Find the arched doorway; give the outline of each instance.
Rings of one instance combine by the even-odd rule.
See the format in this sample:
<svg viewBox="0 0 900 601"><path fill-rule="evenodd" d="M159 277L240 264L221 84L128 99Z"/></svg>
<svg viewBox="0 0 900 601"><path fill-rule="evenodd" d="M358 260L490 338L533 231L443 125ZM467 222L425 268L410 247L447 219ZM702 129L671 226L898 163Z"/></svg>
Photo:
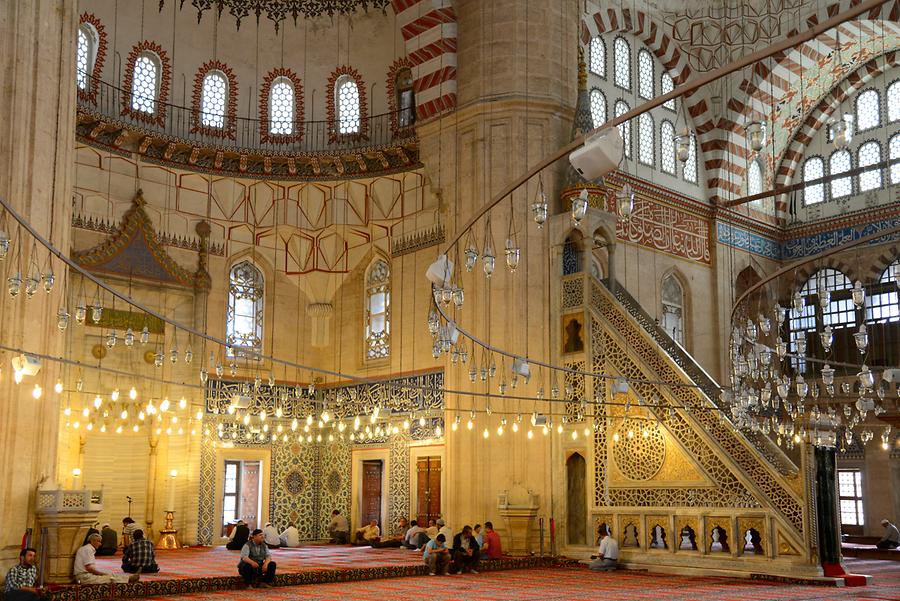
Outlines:
<svg viewBox="0 0 900 601"><path fill-rule="evenodd" d="M587 545L586 471L586 463L584 457L578 453L574 453L566 460L567 486L567 534L568 544L577 545Z"/></svg>

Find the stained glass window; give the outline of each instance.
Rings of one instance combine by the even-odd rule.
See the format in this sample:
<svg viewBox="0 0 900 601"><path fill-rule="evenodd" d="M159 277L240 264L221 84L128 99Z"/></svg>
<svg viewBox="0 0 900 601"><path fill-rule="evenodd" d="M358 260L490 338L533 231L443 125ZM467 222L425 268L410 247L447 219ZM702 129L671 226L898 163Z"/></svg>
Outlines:
<svg viewBox="0 0 900 601"><path fill-rule="evenodd" d="M343 75L336 81L335 88L335 103L337 110L337 128L339 134L351 134L360 132L361 123L360 100L359 90L356 82L349 75Z"/></svg>
<svg viewBox="0 0 900 601"><path fill-rule="evenodd" d="M861 168L877 164L881 162L881 145L876 141L868 141L860 146L857 153L858 164ZM882 172L881 168L870 169L859 174L859 188L860 192L865 192L871 190L880 188L882 184Z"/></svg>
<svg viewBox="0 0 900 601"><path fill-rule="evenodd" d="M589 48L589 68L591 72L601 77L606 77L606 47L604 41L598 36L591 40Z"/></svg>
<svg viewBox="0 0 900 601"><path fill-rule="evenodd" d="M894 81L887 89L886 97L887 99L887 107L888 121L892 122L900 120L900 81Z"/></svg>
<svg viewBox="0 0 900 601"><path fill-rule="evenodd" d="M806 159L803 168L803 181L806 182L815 180L824 177L824 160L820 157L814 156ZM824 183L809 185L804 188L804 201L805 205L810 205L820 203L824 201L825 197Z"/></svg>
<svg viewBox="0 0 900 601"><path fill-rule="evenodd" d="M831 175L837 175L849 171L852 167L852 158L850 152L846 150L838 150L831 154L829 161L829 169ZM831 180L830 185L832 199L848 196L852 193L852 179L849 177L841 177Z"/></svg>
<svg viewBox="0 0 900 601"><path fill-rule="evenodd" d="M619 132L624 142L624 156L630 158L631 156L631 124L629 120L618 125ZM618 100L615 105L615 117L618 117L627 113L630 109L629 105L624 100Z"/></svg>
<svg viewBox="0 0 900 601"><path fill-rule="evenodd" d="M131 90L131 108L135 111L151 114L156 113L156 101L159 85L160 59L154 52L146 51L139 55L135 62L134 67Z"/></svg>
<svg viewBox="0 0 900 601"><path fill-rule="evenodd" d="M661 78L661 94L664 95L674 90L675 87L673 79L669 73L663 70ZM677 110L677 99L673 99L663 103L663 107L673 111Z"/></svg>
<svg viewBox="0 0 900 601"><path fill-rule="evenodd" d="M294 121L295 93L293 83L289 78L281 76L275 79L270 89L269 96L269 133L275 135L292 135L294 131Z"/></svg>
<svg viewBox="0 0 900 601"><path fill-rule="evenodd" d="M661 125L660 132L661 162L661 168L663 172L672 175L676 175L675 142L674 144L675 129L673 124L667 120L663 120Z"/></svg>
<svg viewBox="0 0 900 601"><path fill-rule="evenodd" d="M616 37L614 43L614 81L615 85L621 88L631 90L631 50L628 41L621 37Z"/></svg>
<svg viewBox="0 0 900 601"><path fill-rule="evenodd" d="M388 357L390 353L390 267L385 260L378 258L372 263L367 271L366 280L367 290L365 336L367 351L366 358L371 359L376 359Z"/></svg>
<svg viewBox="0 0 900 601"><path fill-rule="evenodd" d="M602 91L596 88L591 90L590 97L590 109L594 128L598 127L607 120L607 115L606 98Z"/></svg>
<svg viewBox="0 0 900 601"><path fill-rule="evenodd" d="M645 49L641 49L638 53L638 95L644 99L652 99L654 96L654 65L652 57L649 51Z"/></svg>
<svg viewBox="0 0 900 601"><path fill-rule="evenodd" d="M878 92L872 88L859 94L856 99L856 122L858 131L863 131L880 126L880 101Z"/></svg>
<svg viewBox="0 0 900 601"><path fill-rule="evenodd" d="M79 89L86 90L89 85L89 78L92 74L96 53L96 47L97 37L95 32L89 24L84 23L79 26L77 37L76 62L76 82Z"/></svg>
<svg viewBox="0 0 900 601"><path fill-rule="evenodd" d="M682 345L684 344L684 325L683 321L684 305L684 294L682 286L676 277L670 274L663 279L661 287L661 314L660 324L673 340Z"/></svg>
<svg viewBox="0 0 900 601"><path fill-rule="evenodd" d="M752 159L749 165L747 175L747 191L748 195L753 195L761 193L763 188L763 182L762 171L758 159Z"/></svg>
<svg viewBox="0 0 900 601"><path fill-rule="evenodd" d="M219 71L211 71L203 77L201 100L201 124L206 127L217 128L223 128L225 124L225 113L228 94L228 87L226 77Z"/></svg>
<svg viewBox="0 0 900 601"><path fill-rule="evenodd" d="M654 166L654 157L655 153L654 142L654 136L655 128L653 118L648 112L640 114L638 123L639 131L639 136L638 140L639 144L639 161L644 164Z"/></svg>
<svg viewBox="0 0 900 601"><path fill-rule="evenodd" d="M689 148L688 157L683 166L683 176L686 181L696 184L698 180L697 153L696 139L695 135L691 132L689 142Z"/></svg>
<svg viewBox="0 0 900 601"><path fill-rule="evenodd" d="M264 296L264 280L262 272L250 261L243 261L233 266L230 273L227 316L226 321L226 339L230 356L242 356L255 359L262 350Z"/></svg>

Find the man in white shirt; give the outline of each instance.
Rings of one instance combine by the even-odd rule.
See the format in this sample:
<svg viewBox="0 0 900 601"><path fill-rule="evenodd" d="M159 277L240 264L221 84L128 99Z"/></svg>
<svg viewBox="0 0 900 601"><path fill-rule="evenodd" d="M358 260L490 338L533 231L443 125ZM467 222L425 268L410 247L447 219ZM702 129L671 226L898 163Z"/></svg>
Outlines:
<svg viewBox="0 0 900 601"><path fill-rule="evenodd" d="M92 534L89 538L88 543L78 549L75 556L73 570L74 580L80 584L134 583L138 581L140 577L139 573L129 575L121 574L114 574L103 572L97 569L95 563L95 557L96 549L100 547L102 539L101 534Z"/></svg>
<svg viewBox="0 0 900 601"><path fill-rule="evenodd" d="M293 523L291 522L284 531L280 534L281 545L284 547L300 547L300 541L299 532Z"/></svg>
<svg viewBox="0 0 900 601"><path fill-rule="evenodd" d="M885 533L882 539L876 544L876 548L881 549L895 549L900 547L900 530L887 519L882 519L881 524L885 529Z"/></svg>
<svg viewBox="0 0 900 601"><path fill-rule="evenodd" d="M421 533L425 533L425 529L418 525L417 520L411 520L411 526L407 532L403 542L402 547L408 549L415 549L419 548L419 536Z"/></svg>
<svg viewBox="0 0 900 601"><path fill-rule="evenodd" d="M264 536L265 544L271 549L281 547L281 538L276 528L271 523L267 523L263 529L265 537Z"/></svg>
<svg viewBox="0 0 900 601"><path fill-rule="evenodd" d="M619 550L618 542L609 533L608 529L606 527L601 533L602 537L598 552L598 558L590 563L590 570L601 570L605 571L617 569L617 565Z"/></svg>
<svg viewBox="0 0 900 601"><path fill-rule="evenodd" d="M368 524L356 530L352 543L355 545L371 545L380 541L380 530L375 520L371 520Z"/></svg>
<svg viewBox="0 0 900 601"><path fill-rule="evenodd" d="M453 532L451 528L447 526L445 520L441 518L437 520L438 534L445 534L445 540L452 541L453 539Z"/></svg>

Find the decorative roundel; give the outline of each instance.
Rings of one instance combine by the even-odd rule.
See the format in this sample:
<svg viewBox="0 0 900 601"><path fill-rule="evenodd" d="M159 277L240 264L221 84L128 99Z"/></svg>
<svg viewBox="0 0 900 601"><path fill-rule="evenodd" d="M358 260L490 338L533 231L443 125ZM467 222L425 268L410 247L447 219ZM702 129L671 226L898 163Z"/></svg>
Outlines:
<svg viewBox="0 0 900 601"><path fill-rule="evenodd" d="M339 472L333 469L327 474L325 482L326 489L333 495L339 494L342 483L342 478Z"/></svg>
<svg viewBox="0 0 900 601"><path fill-rule="evenodd" d="M288 473L285 479L284 484L285 488L289 494L296 496L302 493L306 485L306 481L304 477L300 472L295 470Z"/></svg>
<svg viewBox="0 0 900 601"><path fill-rule="evenodd" d="M632 480L648 480L657 474L662 467L665 459L665 438L660 428L643 420L635 420L625 419L617 430L619 441L613 441L613 458L623 476Z"/></svg>

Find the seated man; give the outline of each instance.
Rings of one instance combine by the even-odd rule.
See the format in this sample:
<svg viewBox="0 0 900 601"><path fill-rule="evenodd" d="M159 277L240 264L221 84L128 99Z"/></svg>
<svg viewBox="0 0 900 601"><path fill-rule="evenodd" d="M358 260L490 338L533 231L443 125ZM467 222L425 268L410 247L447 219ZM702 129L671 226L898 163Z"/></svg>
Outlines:
<svg viewBox="0 0 900 601"><path fill-rule="evenodd" d="M444 534L447 540L451 540L453 536L452 529L446 524L445 519L439 518L436 523L438 528L439 528L438 532Z"/></svg>
<svg viewBox="0 0 900 601"><path fill-rule="evenodd" d="M454 572L464 573L469 572L477 574L477 568L480 555L480 550L477 542L473 535L472 527L466 525L461 532L454 537L451 558L453 562L451 566L451 571Z"/></svg>
<svg viewBox="0 0 900 601"><path fill-rule="evenodd" d="M6 577L4 591L6 601L36 601L44 596L44 590L35 586L37 571L35 563L36 555L36 550L31 547L20 550L18 564L10 569Z"/></svg>
<svg viewBox="0 0 900 601"><path fill-rule="evenodd" d="M380 541L380 530L375 520L371 520L368 524L356 530L354 534L352 544L357 545L374 545Z"/></svg>
<svg viewBox="0 0 900 601"><path fill-rule="evenodd" d="M123 549L128 547L133 542L133 531L139 528L138 524L131 517L127 517L122 520L123 525L123 529L122 533L123 537Z"/></svg>
<svg viewBox="0 0 900 601"><path fill-rule="evenodd" d="M281 547L281 539L275 527L270 523L266 523L264 529L265 543L270 549L279 548Z"/></svg>
<svg viewBox="0 0 900 601"><path fill-rule="evenodd" d="M418 544L419 534L424 533L425 529L419 526L416 520L412 520L410 524L411 526L408 530L401 546L407 549L418 549L420 545Z"/></svg>
<svg viewBox="0 0 900 601"><path fill-rule="evenodd" d="M101 542L101 534L92 534L87 545L79 548L75 555L73 573L75 581L80 584L134 583L139 580L140 574L125 575L111 574L97 570L95 563L95 553Z"/></svg>
<svg viewBox="0 0 900 601"><path fill-rule="evenodd" d="M130 573L154 573L159 572L159 568L155 560L155 555L154 546L152 542L144 538L144 533L142 529L137 529L132 532L133 542L124 551L122 561L122 571Z"/></svg>
<svg viewBox="0 0 900 601"><path fill-rule="evenodd" d="M481 559L500 559L502 556L502 547L499 535L493 528L492 522L486 520L485 525L484 544L481 548Z"/></svg>
<svg viewBox="0 0 900 601"><path fill-rule="evenodd" d="M299 532L292 521L290 522L285 530L280 535L281 545L284 547L290 547L294 548L300 546L300 541Z"/></svg>
<svg viewBox="0 0 900 601"><path fill-rule="evenodd" d="M238 569L247 587L252 588L257 585L262 588L271 588L275 575L276 566L275 562L271 561L269 549L265 543L265 536L263 530L255 529L241 551L241 559L238 565Z"/></svg>
<svg viewBox="0 0 900 601"><path fill-rule="evenodd" d="M241 520L239 520L231 533L229 542L226 544L226 548L230 550L241 550L248 541L250 534L249 526Z"/></svg>
<svg viewBox="0 0 900 601"><path fill-rule="evenodd" d="M900 547L900 530L887 519L882 519L881 524L885 529L885 533L881 540L876 544L876 548L881 549L895 549Z"/></svg>
<svg viewBox="0 0 900 601"><path fill-rule="evenodd" d="M349 531L349 525L347 519L342 515L341 515L339 510L335 509L332 513L332 518L328 528L331 538L329 542L331 544L347 544L350 542Z"/></svg>
<svg viewBox="0 0 900 601"><path fill-rule="evenodd" d="M589 566L591 570L601 570L608 571L617 569L617 563L619 551L618 542L609 533L608 529L603 529L600 536L602 536L598 552L598 558L591 562Z"/></svg>
<svg viewBox="0 0 900 601"><path fill-rule="evenodd" d="M372 545L375 548L398 548L402 546L409 528L409 522L407 518L400 517L397 526L394 530L389 538L384 538Z"/></svg>
<svg viewBox="0 0 900 601"><path fill-rule="evenodd" d="M429 570L429 575L447 575L450 562L450 552L445 543L446 540L443 534L438 534L436 538L431 540L424 546L423 559Z"/></svg>
<svg viewBox="0 0 900 601"><path fill-rule="evenodd" d="M110 524L104 524L100 531L101 537L101 546L96 552L96 556L108 556L116 554L118 544L117 532L108 525Z"/></svg>

